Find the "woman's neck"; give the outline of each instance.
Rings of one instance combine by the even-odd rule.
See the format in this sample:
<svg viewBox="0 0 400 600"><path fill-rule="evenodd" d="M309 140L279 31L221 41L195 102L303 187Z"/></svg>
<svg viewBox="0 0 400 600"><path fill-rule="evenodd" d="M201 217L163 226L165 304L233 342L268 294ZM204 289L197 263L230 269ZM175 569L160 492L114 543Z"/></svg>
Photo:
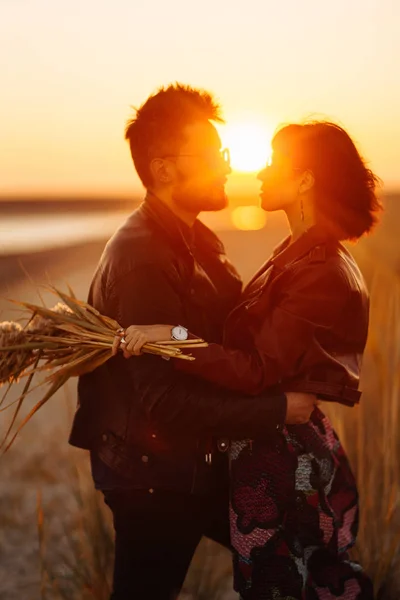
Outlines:
<svg viewBox="0 0 400 600"><path fill-rule="evenodd" d="M300 202L296 202L285 209L291 233L291 243L295 242L300 237L316 223L313 209L308 202L306 208L301 206Z"/></svg>

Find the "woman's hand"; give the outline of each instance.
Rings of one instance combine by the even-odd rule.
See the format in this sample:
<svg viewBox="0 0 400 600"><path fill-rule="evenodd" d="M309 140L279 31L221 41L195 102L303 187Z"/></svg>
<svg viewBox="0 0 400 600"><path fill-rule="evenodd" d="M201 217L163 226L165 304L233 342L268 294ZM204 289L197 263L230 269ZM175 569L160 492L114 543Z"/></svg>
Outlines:
<svg viewBox="0 0 400 600"><path fill-rule="evenodd" d="M142 349L145 344L171 340L171 325L130 325L125 331L123 330L119 331L114 340L112 352L113 355L117 354L119 348L121 348L126 359L133 355L137 356L141 354Z"/></svg>

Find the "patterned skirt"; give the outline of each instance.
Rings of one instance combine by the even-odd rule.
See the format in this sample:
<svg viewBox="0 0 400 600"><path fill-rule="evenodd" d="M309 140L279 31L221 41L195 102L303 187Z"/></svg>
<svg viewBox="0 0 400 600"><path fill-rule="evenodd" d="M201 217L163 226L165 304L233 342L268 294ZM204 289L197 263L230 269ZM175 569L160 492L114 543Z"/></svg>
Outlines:
<svg viewBox="0 0 400 600"><path fill-rule="evenodd" d="M373 600L372 583L358 564L351 561L348 552L355 542L358 526L358 496L356 483L343 448L328 419L319 409L315 409L310 422L304 425L287 426L274 440L267 443L240 441L233 442L230 450L232 483L230 513L232 543L234 551L234 572L235 588L243 600Z"/></svg>

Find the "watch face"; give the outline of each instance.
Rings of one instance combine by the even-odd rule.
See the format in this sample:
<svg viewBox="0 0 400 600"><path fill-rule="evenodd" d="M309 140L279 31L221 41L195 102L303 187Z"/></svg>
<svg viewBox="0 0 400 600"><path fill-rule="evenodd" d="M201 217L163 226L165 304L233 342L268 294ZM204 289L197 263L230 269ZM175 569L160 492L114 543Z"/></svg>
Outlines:
<svg viewBox="0 0 400 600"><path fill-rule="evenodd" d="M188 339L188 334L187 329L181 326L177 326L172 329L172 334L173 338L179 341L183 341Z"/></svg>

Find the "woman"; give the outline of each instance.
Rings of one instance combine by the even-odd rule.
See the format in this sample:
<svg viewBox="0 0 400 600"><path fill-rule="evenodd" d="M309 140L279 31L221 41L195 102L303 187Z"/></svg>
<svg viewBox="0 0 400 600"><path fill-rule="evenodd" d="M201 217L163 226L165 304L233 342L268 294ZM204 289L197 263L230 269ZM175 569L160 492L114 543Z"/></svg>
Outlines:
<svg viewBox="0 0 400 600"><path fill-rule="evenodd" d="M298 390L315 393L319 398L354 406L359 400L358 381L368 328L368 296L362 276L353 258L340 242L347 240L356 240L373 227L380 205L375 194L377 179L365 165L349 135L337 125L325 121L286 126L277 133L272 142L272 161L259 175L262 185L262 206L266 211L285 210L292 232L248 284L241 302L227 320L223 347L212 343L206 348L193 351L197 361L176 361L176 367L228 388L255 394L268 387L278 385L285 390ZM243 599L371 599L373 595L371 583L359 566L349 561L348 550L355 544L358 522L358 497L355 481L342 447L326 416L316 407L309 424L283 427L272 440L232 441L230 445L232 490L230 508L232 543L235 555L235 586ZM139 353L143 343L170 339L172 325L131 327L125 331L125 356Z"/></svg>

